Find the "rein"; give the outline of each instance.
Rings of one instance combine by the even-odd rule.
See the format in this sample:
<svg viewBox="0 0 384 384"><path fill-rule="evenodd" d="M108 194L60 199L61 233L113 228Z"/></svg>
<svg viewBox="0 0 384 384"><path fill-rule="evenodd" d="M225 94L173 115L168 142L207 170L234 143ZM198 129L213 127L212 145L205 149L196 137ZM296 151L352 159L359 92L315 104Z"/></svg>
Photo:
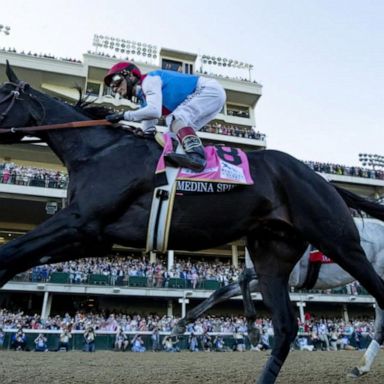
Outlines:
<svg viewBox="0 0 384 384"><path fill-rule="evenodd" d="M0 134L3 133L29 132L44 131L61 129L76 128L87 127L100 125L107 126L113 124L105 119L100 120L96 120L78 121L59 124L44 125L27 127L0 128Z"/></svg>
<svg viewBox="0 0 384 384"><path fill-rule="evenodd" d="M26 127L22 127L0 128L0 134L3 133L32 132L54 130L60 129L77 128L95 126L100 125L107 126L112 124L104 118L100 120L95 120L79 121L57 124L43 125L39 125ZM4 83L14 87L15 89L10 91L9 94L0 100L0 105L8 101L9 101L9 104L5 110L5 111L0 114L0 123L5 119L17 100L21 94L26 94L26 89L29 85L23 81L16 82L12 82ZM45 116L45 110L40 101L31 94L27 95L39 104L43 112L43 117L36 120L37 122L42 121Z"/></svg>

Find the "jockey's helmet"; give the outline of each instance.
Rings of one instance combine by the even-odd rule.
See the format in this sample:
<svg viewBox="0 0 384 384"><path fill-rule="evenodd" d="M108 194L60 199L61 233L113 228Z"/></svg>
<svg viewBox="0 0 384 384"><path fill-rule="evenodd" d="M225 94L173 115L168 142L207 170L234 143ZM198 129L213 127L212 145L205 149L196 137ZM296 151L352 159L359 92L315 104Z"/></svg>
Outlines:
<svg viewBox="0 0 384 384"><path fill-rule="evenodd" d="M111 87L113 82L119 83L123 78L127 78L132 76L140 80L141 74L140 69L134 64L130 62L126 61L122 61L115 64L111 67L104 78L104 82L106 85Z"/></svg>

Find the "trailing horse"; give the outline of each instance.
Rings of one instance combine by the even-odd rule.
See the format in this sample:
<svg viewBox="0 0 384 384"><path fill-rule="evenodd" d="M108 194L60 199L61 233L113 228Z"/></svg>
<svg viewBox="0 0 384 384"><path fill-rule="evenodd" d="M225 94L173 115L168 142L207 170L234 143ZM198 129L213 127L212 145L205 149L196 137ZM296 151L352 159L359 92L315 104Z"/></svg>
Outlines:
<svg viewBox="0 0 384 384"><path fill-rule="evenodd" d="M233 297L243 295L244 305L248 328L248 336L252 344L256 345L259 340L259 330L255 325L257 314L250 293L259 291L257 275L246 254L246 268L239 282L230 284L217 290L209 297L197 306L186 313L185 317L180 320L174 328L173 333L178 335L185 333L187 324L193 322L212 307ZM384 278L384 223L375 219L365 219L355 218L355 222L360 234L361 244L369 261L380 276ZM384 339L384 311L376 304L375 309L376 316L375 327L375 335L358 366L353 368L349 376L356 377L368 373ZM334 263L322 265L313 289L328 289L343 286L354 281L354 278ZM289 286L301 289L306 280L308 269L310 247L308 247L303 256L295 266L289 278Z"/></svg>
<svg viewBox="0 0 384 384"><path fill-rule="evenodd" d="M331 258L361 283L370 294L374 296L380 307L384 309L384 281L377 275L361 247L358 232L341 193L301 162L285 153L267 150L247 153L254 185L238 187L226 193L203 195L185 195L176 197L170 230L169 249L181 249L193 251L215 247L245 237L252 260L258 273L260 289L266 306L271 310L275 337L274 347L259 379L262 384L274 382L289 352L290 344L297 335L297 322L291 306L288 291L289 275L309 243ZM34 135L45 141L67 167L69 176L68 206L27 234L0 247L0 285L4 284L14 275L37 265L87 257L107 255L113 243L140 248L145 248L147 226L154 187L154 172L161 149L154 140L137 138L121 129L103 126L42 131L36 127ZM8 81L0 89L0 128L25 127L30 125L55 124L89 120L86 114L31 88L28 84L19 80L7 64ZM11 129L0 134L0 143L19 142L26 133L21 130ZM378 209L376 205L365 201L365 211ZM384 208L377 213L384 217Z"/></svg>

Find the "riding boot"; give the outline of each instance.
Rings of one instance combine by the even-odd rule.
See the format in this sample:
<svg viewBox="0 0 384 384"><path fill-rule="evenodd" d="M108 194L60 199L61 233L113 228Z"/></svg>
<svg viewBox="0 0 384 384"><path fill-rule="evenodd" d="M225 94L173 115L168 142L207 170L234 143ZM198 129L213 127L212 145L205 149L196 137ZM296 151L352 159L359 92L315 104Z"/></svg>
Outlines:
<svg viewBox="0 0 384 384"><path fill-rule="evenodd" d="M200 139L196 134L193 128L189 127L183 127L178 131L177 136L183 147L185 154L180 154L173 152L166 155L165 158L167 164L177 167L189 168L197 172L203 171L206 165L206 160L205 155L204 148Z"/></svg>

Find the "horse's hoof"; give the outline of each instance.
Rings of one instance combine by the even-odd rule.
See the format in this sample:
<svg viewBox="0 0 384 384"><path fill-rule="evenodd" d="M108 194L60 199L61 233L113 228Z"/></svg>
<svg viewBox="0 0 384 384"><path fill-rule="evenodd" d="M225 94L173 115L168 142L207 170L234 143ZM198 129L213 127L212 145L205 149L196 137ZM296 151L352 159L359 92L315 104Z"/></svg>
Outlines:
<svg viewBox="0 0 384 384"><path fill-rule="evenodd" d="M347 375L348 378L358 378L360 377L365 373L361 371L357 368L359 367L354 367Z"/></svg>

